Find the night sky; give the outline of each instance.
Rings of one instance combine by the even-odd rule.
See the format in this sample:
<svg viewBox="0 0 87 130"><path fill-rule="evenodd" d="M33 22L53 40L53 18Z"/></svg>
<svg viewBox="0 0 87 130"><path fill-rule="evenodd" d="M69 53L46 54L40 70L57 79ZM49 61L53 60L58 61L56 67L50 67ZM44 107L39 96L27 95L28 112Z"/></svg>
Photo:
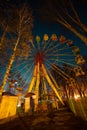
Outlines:
<svg viewBox="0 0 87 130"><path fill-rule="evenodd" d="M40 35L41 39L46 32L49 36L50 38L53 33L54 33L58 36L63 35L68 39L69 39L73 40L76 45L79 46L80 50L83 55L87 55L86 52L87 48L81 40L70 31L68 30L64 27L58 23L50 22L52 21L46 22L45 20L45 22L41 20L41 15L45 15L43 13L41 14L42 13L39 14L40 11L43 5L45 5L47 0L4 0L5 3L6 2L7 2L11 4L18 4L16 5L26 2L28 2L31 8L33 13L34 21L33 34L35 38L36 35ZM87 0L70 0L72 1L75 8L83 24L84 23L86 26L87 24ZM0 1L2 2L3 0L1 0ZM62 0L64 1L66 0Z"/></svg>
<svg viewBox="0 0 87 130"><path fill-rule="evenodd" d="M40 15L44 15L43 13L39 15L40 9L41 11L42 6L45 5L47 0L5 0L9 3L14 4L20 4L24 2L28 2L31 8L33 13L34 21L33 34L35 38L36 35L40 35L41 38L44 36L42 35L46 33L50 36L49 37L54 33L58 36L63 35L68 39L69 39L73 40L76 45L80 47L80 51L84 54L82 55L87 55L86 52L87 48L81 40L70 31L68 30L64 27L58 23L54 23L50 21L51 22L43 22L40 17L41 17ZM70 0L72 1L77 12L83 24L84 23L86 26L87 24L87 0ZM66 0L62 0L64 1Z"/></svg>
<svg viewBox="0 0 87 130"><path fill-rule="evenodd" d="M45 5L45 0L27 0L30 4L31 7L33 11L34 19L34 23L33 34L34 36L39 35L40 35L41 39L42 38L44 33L47 33L49 36L50 38L51 34L55 33L58 36L63 35L68 39L69 39L73 40L76 45L79 46L80 50L83 55L87 55L86 53L87 49L87 48L81 40L70 31L68 30L64 27L58 23L49 22L49 23L45 21L46 22L41 21L39 14L39 11L37 10L42 9L40 8L44 5L43 4ZM86 14L87 10L87 0L72 0L75 8L78 13L80 18L83 24L84 23L86 26L87 24L87 12Z"/></svg>

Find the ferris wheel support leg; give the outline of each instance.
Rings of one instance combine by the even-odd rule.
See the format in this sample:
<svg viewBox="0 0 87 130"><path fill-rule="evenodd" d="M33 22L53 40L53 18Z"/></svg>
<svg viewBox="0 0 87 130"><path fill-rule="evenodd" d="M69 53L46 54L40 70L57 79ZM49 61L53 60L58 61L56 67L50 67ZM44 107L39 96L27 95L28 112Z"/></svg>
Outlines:
<svg viewBox="0 0 87 130"><path fill-rule="evenodd" d="M37 111L38 104L39 92L39 88L40 80L40 76L39 63L37 63L37 71L36 82L35 93L36 97L35 100L34 104L35 102L34 107L34 111Z"/></svg>
<svg viewBox="0 0 87 130"><path fill-rule="evenodd" d="M48 71L52 80L55 85L57 89L60 89L55 80L51 73Z"/></svg>
<svg viewBox="0 0 87 130"><path fill-rule="evenodd" d="M46 70L43 64L42 63L42 68L46 78L49 84L55 93L62 104L64 105L64 103L61 98L53 84L49 76L48 75Z"/></svg>
<svg viewBox="0 0 87 130"><path fill-rule="evenodd" d="M43 83L44 91L46 95L46 100L48 100L47 91L45 79L43 79ZM44 76L43 78L45 78Z"/></svg>
<svg viewBox="0 0 87 130"><path fill-rule="evenodd" d="M30 83L29 87L28 92L31 92L33 87L34 87L34 86L36 79L36 65L33 73L33 77Z"/></svg>

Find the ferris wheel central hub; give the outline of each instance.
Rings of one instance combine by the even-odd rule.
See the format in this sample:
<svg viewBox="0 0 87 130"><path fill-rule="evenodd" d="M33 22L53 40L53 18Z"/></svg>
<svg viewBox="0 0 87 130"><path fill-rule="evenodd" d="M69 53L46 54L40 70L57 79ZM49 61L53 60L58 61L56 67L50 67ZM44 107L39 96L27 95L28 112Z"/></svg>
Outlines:
<svg viewBox="0 0 87 130"><path fill-rule="evenodd" d="M35 60L36 60L36 65L39 61L40 64L43 64L43 53L41 52L37 52Z"/></svg>

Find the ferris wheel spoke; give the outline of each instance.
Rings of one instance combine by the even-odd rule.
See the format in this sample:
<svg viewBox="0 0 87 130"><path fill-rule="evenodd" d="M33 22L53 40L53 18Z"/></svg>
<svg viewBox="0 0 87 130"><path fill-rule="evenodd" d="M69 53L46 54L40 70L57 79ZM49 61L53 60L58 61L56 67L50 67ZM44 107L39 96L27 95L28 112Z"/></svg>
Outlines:
<svg viewBox="0 0 87 130"><path fill-rule="evenodd" d="M59 52L64 51L70 49L69 47L65 46L62 48L56 48L59 46L56 46L52 48L47 51L49 53L47 54L46 52L45 55L46 53L48 56L50 51L54 52L51 54L56 54L54 53L59 54ZM72 54L72 53L71 52L71 54Z"/></svg>
<svg viewBox="0 0 87 130"><path fill-rule="evenodd" d="M69 63L63 60L55 60L61 63L64 63L72 66L75 67L78 65L70 63Z"/></svg>
<svg viewBox="0 0 87 130"><path fill-rule="evenodd" d="M73 56L73 54L72 53L68 53L58 54L52 53L54 54L48 54L47 57L48 57L51 56L49 57L58 56Z"/></svg>
<svg viewBox="0 0 87 130"><path fill-rule="evenodd" d="M74 62L74 58L70 59L65 59L67 58L63 59L61 58L62 59L58 58L58 60L63 61L70 62Z"/></svg>
<svg viewBox="0 0 87 130"><path fill-rule="evenodd" d="M26 84L28 87L31 79L30 77L32 77L33 73L32 71L27 79L24 80L26 81L22 84L23 88L26 87Z"/></svg>
<svg viewBox="0 0 87 130"><path fill-rule="evenodd" d="M19 74L21 74L20 78L22 76L26 76L26 75L31 68L32 68L34 63L32 63L30 67L25 66L27 67L25 68L23 68L23 70L19 72L18 70Z"/></svg>
<svg viewBox="0 0 87 130"><path fill-rule="evenodd" d="M30 56L34 56L34 52L38 51L37 50L35 46L34 50L33 48L30 48L29 55Z"/></svg>
<svg viewBox="0 0 87 130"><path fill-rule="evenodd" d="M59 55L68 54L72 54L73 56L73 52L71 51L69 47L65 46L61 48L57 48L59 47L57 45L51 48L52 49L46 50L48 51L44 53L47 55L51 55L54 54ZM50 53L51 52L53 53ZM65 52L67 53L64 53Z"/></svg>
<svg viewBox="0 0 87 130"><path fill-rule="evenodd" d="M49 64L55 68L67 77L70 78L70 76L63 71L61 71L63 70L59 68L54 64L50 64L50 61Z"/></svg>
<svg viewBox="0 0 87 130"><path fill-rule="evenodd" d="M20 70L21 66L22 68L25 67L25 63L27 62L25 62L16 66L15 63L12 67L12 71L14 71L18 69ZM26 65L27 66L30 64L28 63Z"/></svg>
<svg viewBox="0 0 87 130"><path fill-rule="evenodd" d="M48 46L50 42L51 45L50 40L51 42L51 37L48 41L44 41L43 44L42 52L43 50L44 52L45 48L47 48L47 44Z"/></svg>
<svg viewBox="0 0 87 130"><path fill-rule="evenodd" d="M64 48L64 49L67 48L67 49L70 48L67 46L66 43L64 47L60 42L58 42L58 40L54 42L56 43L57 47L62 47L62 48L60 48L58 49L58 48L56 48L57 50L62 50L62 48ZM52 40L51 44L48 45L48 47L46 48L46 51L51 49L50 48L52 48L53 47L53 44L52 43L54 43ZM62 46L63 46L63 47ZM45 51L45 50L44 51Z"/></svg>
<svg viewBox="0 0 87 130"><path fill-rule="evenodd" d="M52 48L47 48L46 51L43 52L46 54L49 52L54 51L55 47L57 50L57 47L61 45L57 44L56 45L51 47Z"/></svg>
<svg viewBox="0 0 87 130"><path fill-rule="evenodd" d="M61 69L56 66L57 65L52 64L52 66L53 66L64 75L68 78L69 78L71 77L67 74Z"/></svg>
<svg viewBox="0 0 87 130"><path fill-rule="evenodd" d="M5 73L5 69L4 71L1 71L0 74L3 75Z"/></svg>
<svg viewBox="0 0 87 130"><path fill-rule="evenodd" d="M19 65L22 65L26 63L26 61L22 62L21 64L17 63L15 63L12 67L13 71L14 70L19 67L21 66Z"/></svg>
<svg viewBox="0 0 87 130"><path fill-rule="evenodd" d="M24 65L21 69L18 70L18 69L15 70L15 74L13 75L17 75L17 74L22 72L23 70L29 66L29 64ZM13 69L12 70L13 72Z"/></svg>
<svg viewBox="0 0 87 130"><path fill-rule="evenodd" d="M45 49L43 46L43 51L47 50L53 46L53 42L54 44L58 44L58 41L52 41L51 37L47 43L46 41L46 44Z"/></svg>
<svg viewBox="0 0 87 130"><path fill-rule="evenodd" d="M58 49L58 53L59 52L62 50L66 50L71 49L69 47L65 46L62 48Z"/></svg>
<svg viewBox="0 0 87 130"><path fill-rule="evenodd" d="M32 49L35 49L36 51L36 48L33 41L29 43L32 45Z"/></svg>
<svg viewBox="0 0 87 130"><path fill-rule="evenodd" d="M49 42L46 42L42 49L42 51L44 51L48 49L49 49L50 46L52 46L52 42L53 43L52 41L49 45Z"/></svg>
<svg viewBox="0 0 87 130"><path fill-rule="evenodd" d="M67 77L58 70L53 66L52 65L52 69L56 72L62 77L66 80L69 78Z"/></svg>
<svg viewBox="0 0 87 130"><path fill-rule="evenodd" d="M65 50L70 48L65 46L64 48L59 49L57 48L53 50L53 54L57 54L58 53L62 50Z"/></svg>
<svg viewBox="0 0 87 130"><path fill-rule="evenodd" d="M29 73L32 69L33 67L34 69L34 63L32 63L29 69L26 70L28 71L26 71L20 76L22 79L28 76L25 75L29 74ZM23 80L20 80L20 84L22 81Z"/></svg>
<svg viewBox="0 0 87 130"><path fill-rule="evenodd" d="M37 47L39 51L40 49L40 42L37 42Z"/></svg>
<svg viewBox="0 0 87 130"><path fill-rule="evenodd" d="M68 57L63 56L65 57L63 57L59 56L61 57L57 56L54 55L52 58L50 56L46 58L50 61L55 61L53 62L58 61L64 61L68 62L66 61L70 62L68 61L73 62L73 60L75 64L75 59L74 58L70 56L70 58Z"/></svg>
<svg viewBox="0 0 87 130"><path fill-rule="evenodd" d="M60 89L54 78L48 69L47 71L51 78L57 89Z"/></svg>
<svg viewBox="0 0 87 130"><path fill-rule="evenodd" d="M55 66L51 65L53 64L48 62L45 64L48 64L49 68L51 66L52 69L56 71L54 72L56 72L65 79L66 79L68 78L57 69L56 70Z"/></svg>

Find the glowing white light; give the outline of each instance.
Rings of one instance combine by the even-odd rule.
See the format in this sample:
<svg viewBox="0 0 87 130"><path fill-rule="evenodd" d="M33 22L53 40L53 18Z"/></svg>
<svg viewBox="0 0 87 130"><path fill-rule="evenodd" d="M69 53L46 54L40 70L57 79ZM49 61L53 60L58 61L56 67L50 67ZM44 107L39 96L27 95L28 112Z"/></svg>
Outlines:
<svg viewBox="0 0 87 130"><path fill-rule="evenodd" d="M17 80L15 83L16 84L18 84Z"/></svg>
<svg viewBox="0 0 87 130"><path fill-rule="evenodd" d="M76 99L80 98L80 95L74 95L75 100Z"/></svg>
<svg viewBox="0 0 87 130"><path fill-rule="evenodd" d="M18 102L17 107L21 107L21 102L19 100L19 104Z"/></svg>
<svg viewBox="0 0 87 130"><path fill-rule="evenodd" d="M35 99L36 99L36 95L32 95L32 98Z"/></svg>
<svg viewBox="0 0 87 130"><path fill-rule="evenodd" d="M18 104L17 107L21 107L21 104Z"/></svg>

